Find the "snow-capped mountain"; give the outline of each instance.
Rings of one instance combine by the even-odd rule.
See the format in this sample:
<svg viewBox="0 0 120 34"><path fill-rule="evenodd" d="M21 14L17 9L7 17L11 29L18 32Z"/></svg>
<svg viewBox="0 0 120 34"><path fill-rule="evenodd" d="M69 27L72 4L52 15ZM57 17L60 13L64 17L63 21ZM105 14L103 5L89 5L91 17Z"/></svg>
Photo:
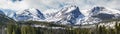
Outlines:
<svg viewBox="0 0 120 34"><path fill-rule="evenodd" d="M9 22L14 22L14 20L7 16L6 16L4 12L0 9L0 23L3 24L7 24Z"/></svg>
<svg viewBox="0 0 120 34"><path fill-rule="evenodd" d="M82 19L80 19L78 23L75 24L83 25L87 24L85 25L89 24L93 24L98 23L102 21L113 19L115 19L119 18L120 14L119 16L120 12L119 10L117 10L103 7L95 7L90 10L86 12L90 12L88 13L90 14Z"/></svg>
<svg viewBox="0 0 120 34"><path fill-rule="evenodd" d="M54 18L59 18L60 20L55 23L64 24L72 24L73 25L77 22L78 18L83 18L84 16L80 11L78 7L76 6L69 6L62 8L55 16Z"/></svg>
<svg viewBox="0 0 120 34"><path fill-rule="evenodd" d="M15 14L17 13L15 13L16 11L15 10L5 9L1 9L2 12L7 16L11 18L14 18Z"/></svg>
<svg viewBox="0 0 120 34"><path fill-rule="evenodd" d="M39 10L41 9L37 9L31 8L33 9L27 9L15 12L11 12L11 14L9 11L13 11L14 10L9 10L8 9L8 13L5 13L5 15L10 16L8 17L12 18L17 21L26 21L30 20L37 21L44 21L51 22L55 22L55 24L71 25L82 25L93 24L98 23L105 20L115 19L120 18L120 11L115 9L112 9L104 7L94 7L90 9L83 10L79 10L79 7L72 5L68 6L66 6L58 10L53 9L51 10L47 10L46 12L42 11ZM6 11L7 12L7 10L2 9L0 12L1 15L2 11ZM87 13L84 13L85 12Z"/></svg>
<svg viewBox="0 0 120 34"><path fill-rule="evenodd" d="M16 12L15 20L20 21L32 20L36 20L34 21L39 20L44 20L45 18L43 14L37 9L27 9L25 10Z"/></svg>
<svg viewBox="0 0 120 34"><path fill-rule="evenodd" d="M97 7L93 8L91 16L94 17L104 20L109 19L116 18L114 17L118 16L119 13L120 15L120 11L116 10L103 7Z"/></svg>

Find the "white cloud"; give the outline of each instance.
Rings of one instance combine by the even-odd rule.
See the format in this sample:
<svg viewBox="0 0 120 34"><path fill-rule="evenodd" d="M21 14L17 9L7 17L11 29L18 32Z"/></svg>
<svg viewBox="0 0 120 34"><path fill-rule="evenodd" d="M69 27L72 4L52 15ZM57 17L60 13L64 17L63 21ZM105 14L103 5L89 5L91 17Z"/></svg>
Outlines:
<svg viewBox="0 0 120 34"><path fill-rule="evenodd" d="M6 0L0 0L0 8L5 8L18 10L23 9L32 8L36 8L41 10L42 11L49 9L57 9L64 6L65 5L69 4L76 5L80 7L80 9L85 9L92 8L94 6L103 6L113 8L120 8L120 3L119 5L120 1L120 0L24 0L20 2L16 2L14 3L9 0L10 1Z"/></svg>
<svg viewBox="0 0 120 34"><path fill-rule="evenodd" d="M7 9L17 10L21 10L29 8L29 6L26 1L24 1L18 2L20 1L13 2L9 0L0 0L0 8Z"/></svg>

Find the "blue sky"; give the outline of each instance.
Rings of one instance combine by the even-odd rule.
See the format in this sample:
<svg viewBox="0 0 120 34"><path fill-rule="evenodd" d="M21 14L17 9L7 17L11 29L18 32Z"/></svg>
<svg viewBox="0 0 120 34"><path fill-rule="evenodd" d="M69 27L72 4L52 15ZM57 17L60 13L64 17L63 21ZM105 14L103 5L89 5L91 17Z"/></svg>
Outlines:
<svg viewBox="0 0 120 34"><path fill-rule="evenodd" d="M0 8L7 9L18 10L22 10L30 8L34 8L39 9L42 11L49 9L58 9L66 5L74 5L78 6L81 10L86 9L87 9L91 8L95 6L101 6L113 8L118 9L120 8L120 0L20 0L22 1L16 0L0 0ZM14 1L14 2L13 3L13 1Z"/></svg>

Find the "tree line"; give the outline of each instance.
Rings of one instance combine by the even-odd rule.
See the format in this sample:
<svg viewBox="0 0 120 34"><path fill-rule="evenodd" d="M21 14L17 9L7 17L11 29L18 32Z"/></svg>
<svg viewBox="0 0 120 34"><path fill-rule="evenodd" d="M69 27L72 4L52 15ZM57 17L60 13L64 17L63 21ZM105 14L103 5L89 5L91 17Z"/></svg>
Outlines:
<svg viewBox="0 0 120 34"><path fill-rule="evenodd" d="M33 27L29 24L25 24L23 25L19 24L15 24L11 23L7 24L6 29L6 34L120 34L120 23L117 23L117 21L114 27L116 28L107 28L103 25L101 26L97 26L97 27L93 29L89 28L74 28L70 29L72 28L60 29L51 29L38 27Z"/></svg>

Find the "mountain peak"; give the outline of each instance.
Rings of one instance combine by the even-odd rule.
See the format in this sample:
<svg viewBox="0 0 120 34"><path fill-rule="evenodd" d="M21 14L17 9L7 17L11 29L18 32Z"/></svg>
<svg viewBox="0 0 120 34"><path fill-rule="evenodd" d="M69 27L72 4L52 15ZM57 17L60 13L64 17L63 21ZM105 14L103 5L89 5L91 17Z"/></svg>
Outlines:
<svg viewBox="0 0 120 34"><path fill-rule="evenodd" d="M70 5L66 6L61 9L62 13L68 13L73 11L74 10L78 9L79 11L79 8L77 6L73 5Z"/></svg>
<svg viewBox="0 0 120 34"><path fill-rule="evenodd" d="M72 5L68 6L66 8L66 6L59 12L62 12L62 14L70 14L71 12L72 16L74 16L76 18L80 16L78 15L82 15L82 14L79 9L80 8L74 5Z"/></svg>
<svg viewBox="0 0 120 34"><path fill-rule="evenodd" d="M60 10L56 17L58 18L61 18L61 20L57 22L59 23L60 22L62 24L69 24L74 25L79 17L80 18L84 17L84 15L82 14L77 6L69 5L71 6L66 6L62 9ZM59 16L60 17L58 17L58 16Z"/></svg>
<svg viewBox="0 0 120 34"><path fill-rule="evenodd" d="M106 8L104 7L96 6L98 7L94 7L92 10L92 12L96 12L101 11Z"/></svg>
<svg viewBox="0 0 120 34"><path fill-rule="evenodd" d="M71 7L78 7L75 5L68 5L64 6L64 8Z"/></svg>
<svg viewBox="0 0 120 34"><path fill-rule="evenodd" d="M20 11L20 14L18 11L19 15L18 13L16 19L19 20L24 20L22 21L27 20L44 20L45 18L43 14L44 13L39 12L41 11L37 9L32 9L34 8L30 9L27 9L23 11ZM22 18L24 19L21 19Z"/></svg>

